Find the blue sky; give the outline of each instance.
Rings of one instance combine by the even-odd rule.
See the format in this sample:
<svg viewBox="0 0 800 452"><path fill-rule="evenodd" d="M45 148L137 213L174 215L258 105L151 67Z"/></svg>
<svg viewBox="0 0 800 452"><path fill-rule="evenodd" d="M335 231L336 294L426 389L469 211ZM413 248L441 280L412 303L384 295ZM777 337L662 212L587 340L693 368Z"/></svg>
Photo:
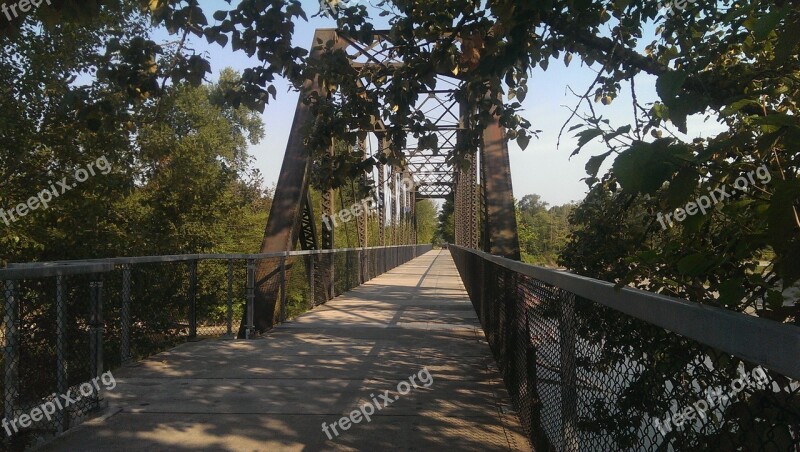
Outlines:
<svg viewBox="0 0 800 452"><path fill-rule="evenodd" d="M567 68L562 61L551 60L547 71L536 70L529 80L529 92L523 104L525 117L533 124L533 129L543 130L538 139L533 139L524 152L514 142L510 143L511 170L515 197L519 199L527 194L535 193L552 205L582 200L588 187L581 179L585 177L585 165L589 158L606 150L600 142L587 145L579 155L570 160L569 156L576 145L573 132L564 132L559 149L556 145L559 130L578 100L567 90L568 85L576 92L584 93L597 74L576 57ZM251 147L250 152L256 159L255 166L261 170L267 185L273 185L277 180L298 96L289 90L289 85L283 81L277 81L278 98L268 105L263 115L266 137L260 144ZM208 46L204 40L195 39L193 43L195 50L208 52L214 72L213 81L221 69L229 66L240 71L259 63L240 52L232 52L230 47ZM334 28L334 21L321 17L311 18L319 9L319 2L303 0L302 4L309 17L309 21L298 20L293 44L307 48L311 46L315 28ZM623 93L609 106L594 104L596 111L611 120L611 124L617 127L633 122L629 86L623 86ZM654 77L640 76L636 80L638 101L642 106L656 99ZM700 116L689 119L689 136L703 136L720 128L711 122L705 124ZM216 0L206 0L200 2L209 20L217 8L228 8L227 4ZM380 28L386 24L375 22L375 27ZM652 39L642 39L642 46ZM609 160L601 171L608 167Z"/></svg>

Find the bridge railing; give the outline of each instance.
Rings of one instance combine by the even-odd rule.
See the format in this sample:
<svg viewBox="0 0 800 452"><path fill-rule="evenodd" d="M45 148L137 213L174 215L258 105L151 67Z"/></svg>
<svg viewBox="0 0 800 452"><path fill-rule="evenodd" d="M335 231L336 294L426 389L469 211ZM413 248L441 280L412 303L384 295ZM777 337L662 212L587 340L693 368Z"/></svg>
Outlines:
<svg viewBox="0 0 800 452"><path fill-rule="evenodd" d="M580 451L587 450L694 450L799 451L800 440L800 327L630 288L615 289L611 283L513 261L451 244L450 249L521 420L536 450Z"/></svg>
<svg viewBox="0 0 800 452"><path fill-rule="evenodd" d="M103 397L97 384L93 393L46 416L39 411L34 419L30 415L35 408L49 402L63 401L59 395L78 395L82 385L127 362L149 356L183 342L201 337L233 337L245 313L253 311L256 265L266 260L279 269L278 277L281 321L289 319L422 254L431 249L430 244L382 247L255 254L200 254L156 256L19 264L0 270L0 316L3 320L0 337L3 353L0 357L0 392L3 396L3 412L7 423L17 422L6 430L3 423L0 430L7 441L0 441L0 448L20 450L80 422L103 405Z"/></svg>

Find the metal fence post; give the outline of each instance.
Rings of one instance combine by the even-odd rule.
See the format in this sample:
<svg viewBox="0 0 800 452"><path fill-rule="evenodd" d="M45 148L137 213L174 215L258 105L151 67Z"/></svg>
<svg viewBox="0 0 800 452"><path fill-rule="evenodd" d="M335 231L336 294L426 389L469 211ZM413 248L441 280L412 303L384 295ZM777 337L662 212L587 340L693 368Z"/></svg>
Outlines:
<svg viewBox="0 0 800 452"><path fill-rule="evenodd" d="M576 373L575 364L576 354L576 328L574 314L575 295L568 292L562 292L561 300L561 324L559 330L560 358L562 437L565 452L575 452L579 451L578 444Z"/></svg>
<svg viewBox="0 0 800 452"><path fill-rule="evenodd" d="M356 260L356 265L357 285L363 284L362 283L362 259L361 250L360 250L355 253L357 257Z"/></svg>
<svg viewBox="0 0 800 452"><path fill-rule="evenodd" d="M65 394L68 390L66 355L66 318L67 314L66 305L66 301L64 298L64 285L63 276L56 276L56 304L57 330L56 337L57 381L57 388L58 394ZM60 434L69 428L69 415L67 410L59 410L56 414L56 423ZM91 348L92 335L90 329L90 348ZM90 297L93 295L90 287ZM92 355L90 349L90 359L92 359Z"/></svg>
<svg viewBox="0 0 800 452"><path fill-rule="evenodd" d="M191 260L189 263L189 338L195 338L197 335L197 266L197 260Z"/></svg>
<svg viewBox="0 0 800 452"><path fill-rule="evenodd" d="M254 309L255 287L255 271L256 265L254 259L247 259L247 284L246 288L247 308L246 317L247 315L247 323L245 333L246 340L252 338L254 331Z"/></svg>
<svg viewBox="0 0 800 452"><path fill-rule="evenodd" d="M525 369L527 392L529 407L529 431L530 437L535 449L549 450L553 449L548 441L546 435L541 434L541 401L538 391L538 379L537 372L538 368L537 359L536 348L531 340L530 312L530 308L526 306L523 310L525 317L525 332L524 336L525 350Z"/></svg>
<svg viewBox="0 0 800 452"><path fill-rule="evenodd" d="M15 410L16 401L18 394L19 352L19 347L18 326L19 322L18 313L18 300L15 281L9 280L5 282L5 296L4 337L5 341L4 354L4 407L5 419L13 419L16 417Z"/></svg>
<svg viewBox="0 0 800 452"><path fill-rule="evenodd" d="M328 286L327 290L330 295L330 299L336 298L336 292L335 294L336 289L335 284L336 275L335 256L335 252L332 251L328 254L329 258L329 272L330 278L328 282Z"/></svg>
<svg viewBox="0 0 800 452"><path fill-rule="evenodd" d="M371 262L370 256L368 250L364 249L361 251L363 256L362 275L362 285L371 279L369 278Z"/></svg>
<svg viewBox="0 0 800 452"><path fill-rule="evenodd" d="M103 373L104 364L103 361L103 343L104 329L103 306L103 281L95 281L90 283L90 298L91 302L90 323L90 354L91 364L90 375L92 379L96 378ZM99 394L95 394L92 398L96 407L99 404L100 398Z"/></svg>
<svg viewBox="0 0 800 452"><path fill-rule="evenodd" d="M122 286L122 302L120 315L121 327L121 339L120 343L121 359L122 364L128 362L132 357L130 349L130 312L131 290L131 268L130 264L124 264L122 270L123 277Z"/></svg>
<svg viewBox="0 0 800 452"><path fill-rule="evenodd" d="M312 307L317 305L315 295L315 270L317 262L317 256L313 255L309 255L308 258L311 259L310 267L309 282L311 303Z"/></svg>
<svg viewBox="0 0 800 452"><path fill-rule="evenodd" d="M227 260L227 330L226 334L229 338L233 336L232 328L233 320L233 275L234 263L232 259Z"/></svg>
<svg viewBox="0 0 800 452"><path fill-rule="evenodd" d="M286 256L282 256L280 259L280 320L282 323L286 321L287 312L287 296L286 291L287 287L286 274Z"/></svg>

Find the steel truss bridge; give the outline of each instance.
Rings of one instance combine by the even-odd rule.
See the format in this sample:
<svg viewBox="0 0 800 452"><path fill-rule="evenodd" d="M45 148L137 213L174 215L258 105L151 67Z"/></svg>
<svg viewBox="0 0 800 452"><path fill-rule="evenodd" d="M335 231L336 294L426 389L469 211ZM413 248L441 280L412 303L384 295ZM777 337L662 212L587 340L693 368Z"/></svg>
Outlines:
<svg viewBox="0 0 800 452"><path fill-rule="evenodd" d="M17 264L0 270L3 349L0 386L8 429L1 448L18 451L47 440L42 450L117 450L121 448L247 450L396 450L740 450L797 452L800 439L800 332L796 326L660 295L520 262L507 141L498 122L488 124L465 169L454 168L449 157L464 130L464 109L453 98L455 85L443 78L416 107L432 124L441 147L438 153L425 150L412 138L406 144L404 166L381 165L365 177L376 181L378 212L361 211L356 220L358 247L334 250L335 223L314 218L310 182L315 159L304 145L302 129L314 116L301 97L297 107L260 254L178 255ZM440 251L416 241L415 205L420 199L454 198L457 242ZM346 52L355 71L373 65L401 64L385 52L386 36L378 32L373 43L359 43L328 30L317 30L313 42L333 42L333 50ZM72 406L43 415L42 409L62 394L77 393L109 371L117 375L116 386L93 389ZM389 146L385 125L377 121L360 147L365 158L382 154ZM354 413L396 383L397 398L369 420ZM334 189L322 192L322 215L336 216ZM424 369L431 373L432 385L420 387ZM77 429L71 428L98 413L102 416ZM377 215L377 237L367 237ZM322 48L314 48L310 57L319 59ZM312 80L306 88L321 91Z"/></svg>

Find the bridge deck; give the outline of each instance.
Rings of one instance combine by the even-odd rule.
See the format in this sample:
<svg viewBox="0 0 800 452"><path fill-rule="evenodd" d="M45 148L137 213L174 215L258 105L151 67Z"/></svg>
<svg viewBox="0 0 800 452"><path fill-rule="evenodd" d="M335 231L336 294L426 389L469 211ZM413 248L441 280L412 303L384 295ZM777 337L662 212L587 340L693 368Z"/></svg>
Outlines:
<svg viewBox="0 0 800 452"><path fill-rule="evenodd" d="M271 331L265 338L251 341L205 341L189 343L114 372L118 386L106 394L112 408L106 418L90 421L46 446L45 450L273 450L529 450L514 414L508 414L511 405L471 305L448 252L432 251ZM377 405L381 406L367 423L363 415L344 432L340 418L363 406L362 413L371 411L363 404ZM397 384L414 376L417 387L400 396ZM329 426L330 440L322 430L321 423L336 424L337 437ZM390 405L379 395L389 390Z"/></svg>

